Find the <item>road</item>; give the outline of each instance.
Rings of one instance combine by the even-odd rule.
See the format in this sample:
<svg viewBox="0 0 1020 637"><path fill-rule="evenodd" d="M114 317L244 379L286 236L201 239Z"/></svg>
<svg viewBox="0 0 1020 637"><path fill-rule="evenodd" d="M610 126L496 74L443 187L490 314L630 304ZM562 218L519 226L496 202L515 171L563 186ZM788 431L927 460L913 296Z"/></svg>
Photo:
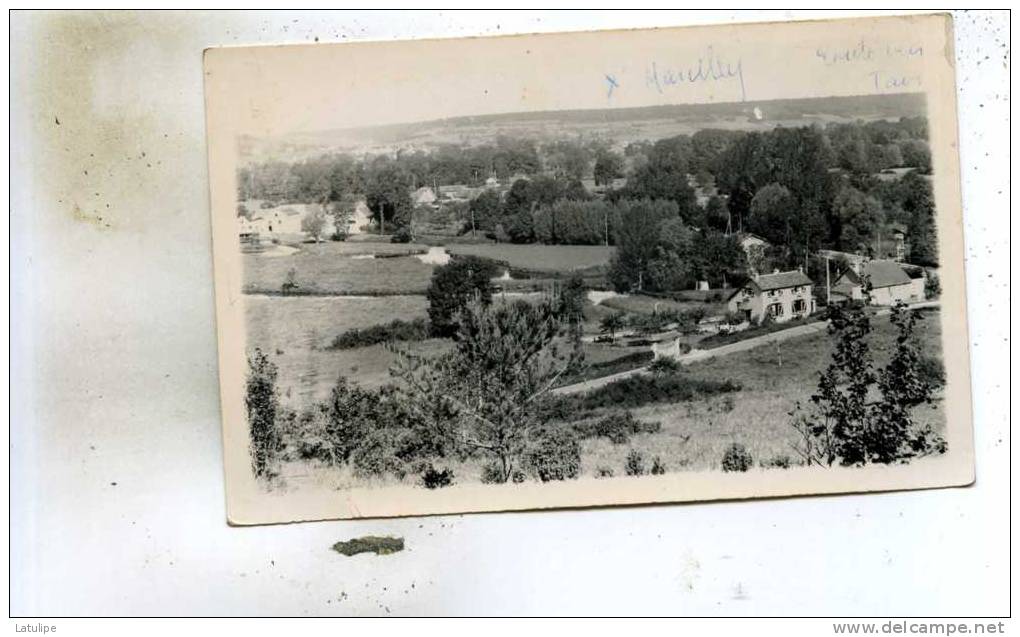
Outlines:
<svg viewBox="0 0 1020 637"><path fill-rule="evenodd" d="M705 350L694 350L675 358L682 366L716 357L749 350L766 344L770 344L816 333L827 329L828 321L823 320L812 323L801 325ZM560 387L551 391L556 394L570 394L584 392L599 388L618 380L648 372L646 366L594 379ZM912 310L928 307L939 307L939 301L928 301L907 306ZM889 314L891 310L887 308L877 311L876 316Z"/></svg>

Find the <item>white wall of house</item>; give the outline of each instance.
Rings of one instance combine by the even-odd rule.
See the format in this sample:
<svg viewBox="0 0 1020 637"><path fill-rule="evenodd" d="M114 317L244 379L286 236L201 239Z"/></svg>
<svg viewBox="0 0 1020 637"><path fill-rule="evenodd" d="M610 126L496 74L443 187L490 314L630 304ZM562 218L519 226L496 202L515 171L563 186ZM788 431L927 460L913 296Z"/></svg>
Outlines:
<svg viewBox="0 0 1020 637"><path fill-rule="evenodd" d="M770 315L775 322L783 322L809 315L813 309L813 299L811 293L812 286L806 285L760 292L755 286L748 285L729 300L728 307L730 311L749 311L751 322L760 322L766 314Z"/></svg>
<svg viewBox="0 0 1020 637"><path fill-rule="evenodd" d="M919 302L924 300L924 279L913 279L911 283L874 289L871 292L870 304L874 305L889 306L894 305L898 302L909 303Z"/></svg>

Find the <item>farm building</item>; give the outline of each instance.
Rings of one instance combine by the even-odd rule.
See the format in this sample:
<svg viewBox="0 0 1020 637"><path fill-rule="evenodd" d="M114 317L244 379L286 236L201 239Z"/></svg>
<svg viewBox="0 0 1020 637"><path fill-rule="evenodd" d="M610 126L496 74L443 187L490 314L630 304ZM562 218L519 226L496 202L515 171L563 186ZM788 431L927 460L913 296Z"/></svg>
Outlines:
<svg viewBox="0 0 1020 637"><path fill-rule="evenodd" d="M911 303L922 301L925 297L925 273L923 268L903 264L888 260L872 260L864 262L858 269L850 268L839 277L833 287L833 292L849 300L859 301L867 300L869 304L888 306L898 302ZM871 285L870 295L865 293L865 280Z"/></svg>
<svg viewBox="0 0 1020 637"><path fill-rule="evenodd" d="M437 197L433 189L427 186L422 186L413 192L411 196L414 205L434 205L437 201Z"/></svg>
<svg viewBox="0 0 1020 637"><path fill-rule="evenodd" d="M783 322L795 318L807 316L814 310L814 303L811 292L812 284L811 278L798 270L754 276L732 294L727 301L727 306L730 312L742 313L749 322L757 323L768 317L777 322Z"/></svg>

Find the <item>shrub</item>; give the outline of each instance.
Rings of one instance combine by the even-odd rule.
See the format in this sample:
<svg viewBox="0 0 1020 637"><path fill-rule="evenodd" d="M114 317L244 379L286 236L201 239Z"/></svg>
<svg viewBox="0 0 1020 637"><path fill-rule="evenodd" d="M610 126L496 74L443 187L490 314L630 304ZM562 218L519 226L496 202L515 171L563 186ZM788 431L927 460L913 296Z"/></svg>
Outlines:
<svg viewBox="0 0 1020 637"><path fill-rule="evenodd" d="M505 482L501 466L497 461L490 461L483 465L481 478L481 482L485 484L497 484Z"/></svg>
<svg viewBox="0 0 1020 637"><path fill-rule="evenodd" d="M649 371L658 374L674 374L681 371L682 366L676 359L665 357L661 357L654 360L648 367Z"/></svg>
<svg viewBox="0 0 1020 637"><path fill-rule="evenodd" d="M614 476L614 473L612 469L608 467L601 466L596 469L595 476L597 478L610 478Z"/></svg>
<svg viewBox="0 0 1020 637"><path fill-rule="evenodd" d="M454 472L450 469L437 470L433 465L429 464L421 475L421 481L423 486L428 489L435 489L450 486L453 482Z"/></svg>
<svg viewBox="0 0 1020 637"><path fill-rule="evenodd" d="M603 418L594 422L590 421L576 424L574 428L578 435L585 439L593 437L604 437L614 444L626 444L630 439L631 435L639 433L658 433L661 429L661 422L643 422L634 417L632 413L624 411L615 411Z"/></svg>
<svg viewBox="0 0 1020 637"><path fill-rule="evenodd" d="M505 482L501 465L498 461L493 460L485 464L482 471L481 482L485 484L500 484ZM514 483L521 483L525 481L526 477L524 473L517 469L511 471L510 481Z"/></svg>
<svg viewBox="0 0 1020 637"><path fill-rule="evenodd" d="M938 388L945 385L945 369L942 361L938 357L921 354L918 358L918 374L922 381L928 383L933 387Z"/></svg>
<svg viewBox="0 0 1020 637"><path fill-rule="evenodd" d="M530 447L525 454L525 463L538 477L543 482L558 480L574 479L579 475L581 462L580 449L580 443L572 430L565 427L538 429Z"/></svg>
<svg viewBox="0 0 1020 637"><path fill-rule="evenodd" d="M249 433L249 447L253 471L256 477L272 477L272 467L276 455L281 446L280 433L278 429L277 418L279 403L276 387L278 368L260 349L256 348L248 360L248 371L246 381L246 396L245 400Z"/></svg>
<svg viewBox="0 0 1020 637"><path fill-rule="evenodd" d="M650 472L653 475L662 475L666 473L666 467L659 456L655 456L653 459L652 466Z"/></svg>
<svg viewBox="0 0 1020 637"><path fill-rule="evenodd" d="M941 286L939 278L934 271L928 271L926 277L924 288L925 298L930 299L938 298L941 293Z"/></svg>
<svg viewBox="0 0 1020 637"><path fill-rule="evenodd" d="M657 374L628 377L618 380L584 394L560 396L555 399L564 403L556 410L575 420L584 416L585 411L607 407L630 408L653 403L669 403L682 402L740 390L740 385L729 380L723 381L694 379L677 374Z"/></svg>
<svg viewBox="0 0 1020 637"><path fill-rule="evenodd" d="M353 449L350 456L350 461L354 474L362 477L379 476L391 474L402 480L406 474L405 464L394 456L392 442L386 430L373 430L365 433Z"/></svg>
<svg viewBox="0 0 1020 637"><path fill-rule="evenodd" d="M390 243L410 243L413 237L409 226L402 226L391 236Z"/></svg>
<svg viewBox="0 0 1020 637"><path fill-rule="evenodd" d="M789 455L785 454L780 454L773 457L767 461L762 463L762 466L766 468L771 468L788 469L792 465L792 461Z"/></svg>
<svg viewBox="0 0 1020 637"><path fill-rule="evenodd" d="M335 337L329 345L329 349L348 349L368 346L391 341L413 341L422 340L428 337L428 324L424 318L418 318L410 321L395 319L391 322L362 329L355 328L346 331Z"/></svg>
<svg viewBox="0 0 1020 637"><path fill-rule="evenodd" d="M631 476L640 476L646 474L645 459L643 454L635 449L631 449L626 457L625 468L626 475Z"/></svg>
<svg viewBox="0 0 1020 637"><path fill-rule="evenodd" d="M296 292L300 287L297 281L297 274L295 269L291 268L287 273L286 278L281 287L281 292L284 294L290 294Z"/></svg>
<svg viewBox="0 0 1020 637"><path fill-rule="evenodd" d="M750 453L743 444L737 443L732 443L726 450L723 456L722 463L722 469L726 472L747 472L753 465L753 459Z"/></svg>

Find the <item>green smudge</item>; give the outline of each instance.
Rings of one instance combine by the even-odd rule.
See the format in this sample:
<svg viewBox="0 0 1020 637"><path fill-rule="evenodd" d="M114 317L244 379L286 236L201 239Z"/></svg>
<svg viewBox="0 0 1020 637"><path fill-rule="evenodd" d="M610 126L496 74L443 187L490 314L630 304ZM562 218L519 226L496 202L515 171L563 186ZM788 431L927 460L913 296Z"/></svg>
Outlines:
<svg viewBox="0 0 1020 637"><path fill-rule="evenodd" d="M353 556L361 553L372 552L378 555L386 555L404 550L404 538L369 536L365 537L352 539L347 541L338 542L332 546L333 550L346 556Z"/></svg>

